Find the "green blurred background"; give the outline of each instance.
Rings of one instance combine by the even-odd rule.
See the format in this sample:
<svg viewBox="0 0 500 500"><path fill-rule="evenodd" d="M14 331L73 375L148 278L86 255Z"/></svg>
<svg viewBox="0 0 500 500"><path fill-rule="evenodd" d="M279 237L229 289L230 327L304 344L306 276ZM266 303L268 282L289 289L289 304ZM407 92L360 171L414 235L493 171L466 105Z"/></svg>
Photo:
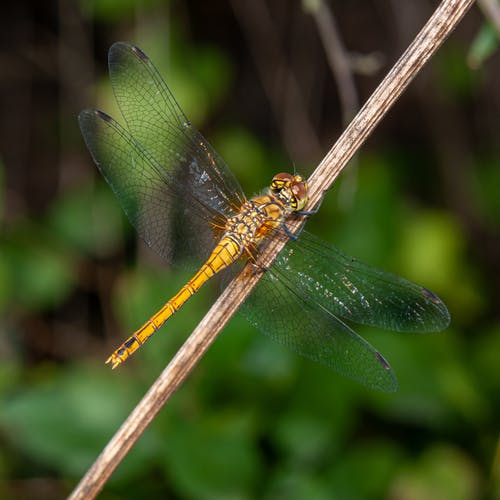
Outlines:
<svg viewBox="0 0 500 500"><path fill-rule="evenodd" d="M0 498L61 498L68 494L215 299L219 286L210 284L126 365L113 372L102 364L108 354L184 283L188 274L163 264L136 238L111 191L98 174L80 136L76 117L81 108L97 106L118 117L107 77L107 48L117 39L135 42L154 60L188 116L227 161L249 195L259 190L279 171L297 170L308 176L344 128L342 116L354 111L342 105L314 17L299 1L61 0L5 3L2 8L0 74ZM390 395L368 390L267 340L236 315L193 373L112 476L100 498L265 499L455 499L500 498L500 194L500 58L495 31L475 7L392 110L326 198L320 211L309 223L309 229L353 255L429 287L447 302L453 320L448 331L430 335L406 335L360 327L356 329L386 355L399 377L400 391ZM401 0L329 1L351 65L358 102L363 103L424 23L437 2Z"/></svg>

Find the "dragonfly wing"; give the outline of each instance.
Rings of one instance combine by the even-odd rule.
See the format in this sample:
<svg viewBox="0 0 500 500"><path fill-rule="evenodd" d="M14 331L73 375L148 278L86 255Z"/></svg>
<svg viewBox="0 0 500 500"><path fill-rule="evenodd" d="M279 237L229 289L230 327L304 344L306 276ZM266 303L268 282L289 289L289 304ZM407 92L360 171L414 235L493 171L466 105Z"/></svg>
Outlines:
<svg viewBox="0 0 500 500"><path fill-rule="evenodd" d="M321 306L334 315L359 323L402 332L432 332L442 330L448 326L450 318L447 308L438 297L427 289L393 274L379 270L345 254L335 247L304 231L298 240L289 242L273 264L282 274L286 274L293 287L299 290L301 294L311 297Z"/></svg>
<svg viewBox="0 0 500 500"><path fill-rule="evenodd" d="M331 368L339 373L367 386L391 393L397 389L397 381L393 371L383 356L345 324L327 310L316 304L305 295L303 291L294 289L293 285L281 271L273 268L266 273L240 309L243 314L258 330L297 353Z"/></svg>
<svg viewBox="0 0 500 500"><path fill-rule="evenodd" d="M211 226L220 214L205 205L195 197L185 193L179 185L172 182L164 167L125 129L111 117L98 110L83 110L79 116L79 124L87 146L100 171L115 193L128 217L146 243L160 255L169 261L184 259L205 259L213 247L217 236L213 232Z"/></svg>
<svg viewBox="0 0 500 500"><path fill-rule="evenodd" d="M120 109L131 133L163 168L165 176L170 180L183 186L185 190L211 208L226 216L230 216L241 207L245 200L244 194L237 180L224 162L201 134L194 129L176 101L170 90L151 61L139 48L124 42L116 42L110 49L108 58L111 83Z"/></svg>

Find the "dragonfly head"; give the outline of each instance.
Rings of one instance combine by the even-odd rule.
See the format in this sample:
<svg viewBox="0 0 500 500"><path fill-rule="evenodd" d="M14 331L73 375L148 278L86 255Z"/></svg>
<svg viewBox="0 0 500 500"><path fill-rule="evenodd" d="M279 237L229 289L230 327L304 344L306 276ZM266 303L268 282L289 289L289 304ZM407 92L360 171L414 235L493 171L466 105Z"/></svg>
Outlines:
<svg viewBox="0 0 500 500"><path fill-rule="evenodd" d="M271 192L287 205L291 207L293 211L299 211L303 209L307 203L308 199L308 187L307 182L301 175L294 175L287 173L280 173L275 175L271 183L270 188Z"/></svg>

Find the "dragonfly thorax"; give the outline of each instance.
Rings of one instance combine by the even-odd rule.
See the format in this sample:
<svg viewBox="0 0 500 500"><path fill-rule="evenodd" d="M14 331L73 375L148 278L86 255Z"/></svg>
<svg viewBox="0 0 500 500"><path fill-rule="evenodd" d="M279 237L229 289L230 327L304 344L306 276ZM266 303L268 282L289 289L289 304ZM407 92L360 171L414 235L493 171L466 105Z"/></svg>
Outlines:
<svg viewBox="0 0 500 500"><path fill-rule="evenodd" d="M282 204L278 203L269 195L261 195L246 201L237 214L227 219L223 237L229 237L239 245L243 254L243 249L255 248L269 232L280 225L286 216Z"/></svg>

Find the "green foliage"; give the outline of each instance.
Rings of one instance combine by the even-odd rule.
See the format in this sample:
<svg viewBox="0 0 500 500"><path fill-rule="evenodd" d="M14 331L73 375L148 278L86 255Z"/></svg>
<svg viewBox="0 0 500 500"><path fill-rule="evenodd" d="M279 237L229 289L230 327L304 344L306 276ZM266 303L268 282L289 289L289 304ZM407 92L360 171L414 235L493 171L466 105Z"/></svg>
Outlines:
<svg viewBox="0 0 500 500"><path fill-rule="evenodd" d="M484 62L496 52L497 52L500 44L497 32L494 27L490 24L485 23L477 34L469 50L467 58L469 64L472 68L476 69L481 66Z"/></svg>
<svg viewBox="0 0 500 500"><path fill-rule="evenodd" d="M99 21L116 22L132 17L135 12L141 8L149 8L153 7L159 3L158 0L80 0L82 8L87 14L89 16Z"/></svg>
<svg viewBox="0 0 500 500"><path fill-rule="evenodd" d="M422 499L431 500L445 499L454 500L465 500L480 497L480 476L477 469L467 456L458 449L453 447L438 444L423 454L415 463L409 464L401 471L393 486L393 492L395 497L403 496L410 499L418 500Z"/></svg>
<svg viewBox="0 0 500 500"><path fill-rule="evenodd" d="M259 191L263 188L262 183L256 179L264 179L265 184L271 181L269 171L269 164L284 164L282 158L274 160L270 154L254 136L247 130L235 127L231 127L223 130L215 136L214 143L217 150L221 156L232 168L244 184L248 186L249 193L253 193Z"/></svg>
<svg viewBox="0 0 500 500"><path fill-rule="evenodd" d="M473 94L474 90L479 82L478 75L469 69L461 48L456 47L452 44L448 44L437 54L436 58L439 63L439 67L440 77L438 81L442 91L443 97L461 99L465 99L469 97Z"/></svg>
<svg viewBox="0 0 500 500"><path fill-rule="evenodd" d="M49 235L43 229L31 224L21 225L15 232L10 234L8 240L4 242L3 254L8 266L5 282L9 287L10 299L16 304L31 309L37 309L41 310L56 306L67 296L73 284L74 278L72 256L60 245L52 240Z"/></svg>
<svg viewBox="0 0 500 500"><path fill-rule="evenodd" d="M132 379L125 385L110 377L108 370L90 365L83 367L74 367L65 371L65 376L61 377L58 372L50 369L36 374L37 378L32 379L29 384L20 383L15 394L4 394L0 412L1 427L11 429L7 437L10 446L14 446L28 456L49 468L53 468L73 478L78 478L82 470L89 466L95 457L95 452L103 441L110 438L119 423L123 412L130 409L140 393L135 387ZM124 467L119 475L130 476L136 461ZM145 442L138 449L139 454L147 448L151 438L146 438ZM97 386L104 390L96 390Z"/></svg>
<svg viewBox="0 0 500 500"><path fill-rule="evenodd" d="M348 211L341 213L337 212L323 213L317 214L324 219L316 232L331 228L331 236L327 233L320 233L326 239L352 255L371 264L386 268L394 260L391 256L399 239L402 222L403 203L397 196L398 188L394 174L385 158L371 156L360 156L356 192ZM337 195L342 188L334 188ZM313 218L311 226L315 222Z"/></svg>
<svg viewBox="0 0 500 500"><path fill-rule="evenodd" d="M203 499L244 498L257 484L259 470L261 466L255 441L251 416L246 412L234 413L220 412L194 419L180 420L166 432L165 440L170 445L164 448L164 462L165 472L179 493L188 497Z"/></svg>
<svg viewBox="0 0 500 500"><path fill-rule="evenodd" d="M115 198L109 187L100 181L96 190L88 186L67 192L55 202L49 215L48 223L50 228L58 237L62 241L76 253L86 253L97 256L105 256L117 250L123 243L122 235L124 227L123 223L124 215L117 203Z"/></svg>
<svg viewBox="0 0 500 500"><path fill-rule="evenodd" d="M11 296L10 292L12 284L11 283L11 274L10 270L9 260L6 253L4 248L0 248L0 313L4 311L4 310L10 302Z"/></svg>
<svg viewBox="0 0 500 500"><path fill-rule="evenodd" d="M484 306L484 295L481 290L474 268L466 263L466 256L464 252L465 237L456 223L448 214L419 211L420 212L408 215L406 229L401 236L400 247L401 268L409 279L426 284L431 289L441 294L445 293L449 297L453 297L453 305L452 314L456 321L460 318L472 320ZM459 281L455 278L460 275Z"/></svg>
<svg viewBox="0 0 500 500"><path fill-rule="evenodd" d="M332 491L340 498L353 500L358 499L381 498L385 496L392 478L400 466L402 457L401 450L391 444L383 442L368 442L355 447L347 452L343 460L339 461L332 469L330 478Z"/></svg>
<svg viewBox="0 0 500 500"><path fill-rule="evenodd" d="M474 184L475 201L481 209L481 214L487 224L490 224L497 229L500 229L500 198L498 195L498 186L500 186L500 158L498 158L496 151L492 151L492 154L480 160L474 167L475 176L473 180Z"/></svg>
<svg viewBox="0 0 500 500"><path fill-rule="evenodd" d="M1 157L0 155L0 221L4 220L3 219L4 214L5 194L5 185L4 172L5 168Z"/></svg>

